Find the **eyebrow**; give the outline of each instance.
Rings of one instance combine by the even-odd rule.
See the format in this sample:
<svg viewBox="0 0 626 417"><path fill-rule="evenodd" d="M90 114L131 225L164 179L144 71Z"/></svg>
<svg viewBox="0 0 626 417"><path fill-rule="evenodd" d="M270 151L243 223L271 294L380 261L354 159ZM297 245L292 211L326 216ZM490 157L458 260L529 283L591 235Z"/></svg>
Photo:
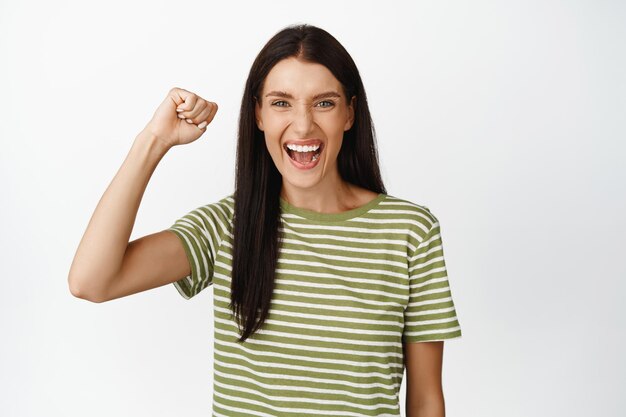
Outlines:
<svg viewBox="0 0 626 417"><path fill-rule="evenodd" d="M334 91L326 91L328 92L321 93L314 96L313 95L313 100L319 99L322 98L329 98L333 97L336 98L340 98L341 96L340 94ZM283 91L272 91L267 94L266 93L266 97L271 96L275 96L285 98L293 99L292 95Z"/></svg>

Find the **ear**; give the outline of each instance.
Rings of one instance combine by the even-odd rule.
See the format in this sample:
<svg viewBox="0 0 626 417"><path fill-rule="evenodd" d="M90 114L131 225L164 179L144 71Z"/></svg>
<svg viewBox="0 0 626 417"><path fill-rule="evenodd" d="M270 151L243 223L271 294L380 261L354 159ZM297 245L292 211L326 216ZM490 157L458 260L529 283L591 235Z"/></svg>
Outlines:
<svg viewBox="0 0 626 417"><path fill-rule="evenodd" d="M344 126L344 131L345 131L349 130L352 126L354 122L355 113L356 101L356 96L352 96L352 98L349 105L348 106L348 118L345 125Z"/></svg>
<svg viewBox="0 0 626 417"><path fill-rule="evenodd" d="M255 105L255 117L257 126L259 130L263 131L263 124L261 115L261 111L259 103L256 97L254 97Z"/></svg>

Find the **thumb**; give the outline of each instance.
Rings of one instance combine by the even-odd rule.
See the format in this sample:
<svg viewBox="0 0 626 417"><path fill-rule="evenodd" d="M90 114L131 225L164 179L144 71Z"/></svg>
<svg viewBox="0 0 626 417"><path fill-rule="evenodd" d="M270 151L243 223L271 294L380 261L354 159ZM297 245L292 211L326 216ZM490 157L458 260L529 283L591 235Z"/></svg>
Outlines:
<svg viewBox="0 0 626 417"><path fill-rule="evenodd" d="M193 109L196 103L197 99L197 95L191 92L184 89L178 88L174 88L172 91L172 98L177 108L177 111L188 111Z"/></svg>

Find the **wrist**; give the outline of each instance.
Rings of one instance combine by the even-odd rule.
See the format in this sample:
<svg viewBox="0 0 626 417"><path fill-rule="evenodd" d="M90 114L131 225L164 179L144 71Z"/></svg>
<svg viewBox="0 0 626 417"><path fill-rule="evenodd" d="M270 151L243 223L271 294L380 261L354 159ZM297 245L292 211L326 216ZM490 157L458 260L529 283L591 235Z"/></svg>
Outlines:
<svg viewBox="0 0 626 417"><path fill-rule="evenodd" d="M156 154L160 157L166 154L173 145L167 143L162 140L156 135L149 131L144 129L136 136L135 143L140 146L148 148L150 152Z"/></svg>
<svg viewBox="0 0 626 417"><path fill-rule="evenodd" d="M163 142L156 136L150 132L144 130L137 135L133 143L129 152L129 156L134 160L146 165L150 170L154 170L171 146L170 146Z"/></svg>

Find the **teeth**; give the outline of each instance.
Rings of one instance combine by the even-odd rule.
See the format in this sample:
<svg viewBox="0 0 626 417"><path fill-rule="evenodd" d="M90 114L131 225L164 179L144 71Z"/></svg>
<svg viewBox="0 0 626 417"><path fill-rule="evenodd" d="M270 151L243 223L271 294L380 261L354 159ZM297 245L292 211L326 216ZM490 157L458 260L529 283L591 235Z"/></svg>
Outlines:
<svg viewBox="0 0 626 417"><path fill-rule="evenodd" d="M305 146L301 146L293 144L287 144L286 147L291 150L299 152L308 152L315 151L319 149L320 145Z"/></svg>

